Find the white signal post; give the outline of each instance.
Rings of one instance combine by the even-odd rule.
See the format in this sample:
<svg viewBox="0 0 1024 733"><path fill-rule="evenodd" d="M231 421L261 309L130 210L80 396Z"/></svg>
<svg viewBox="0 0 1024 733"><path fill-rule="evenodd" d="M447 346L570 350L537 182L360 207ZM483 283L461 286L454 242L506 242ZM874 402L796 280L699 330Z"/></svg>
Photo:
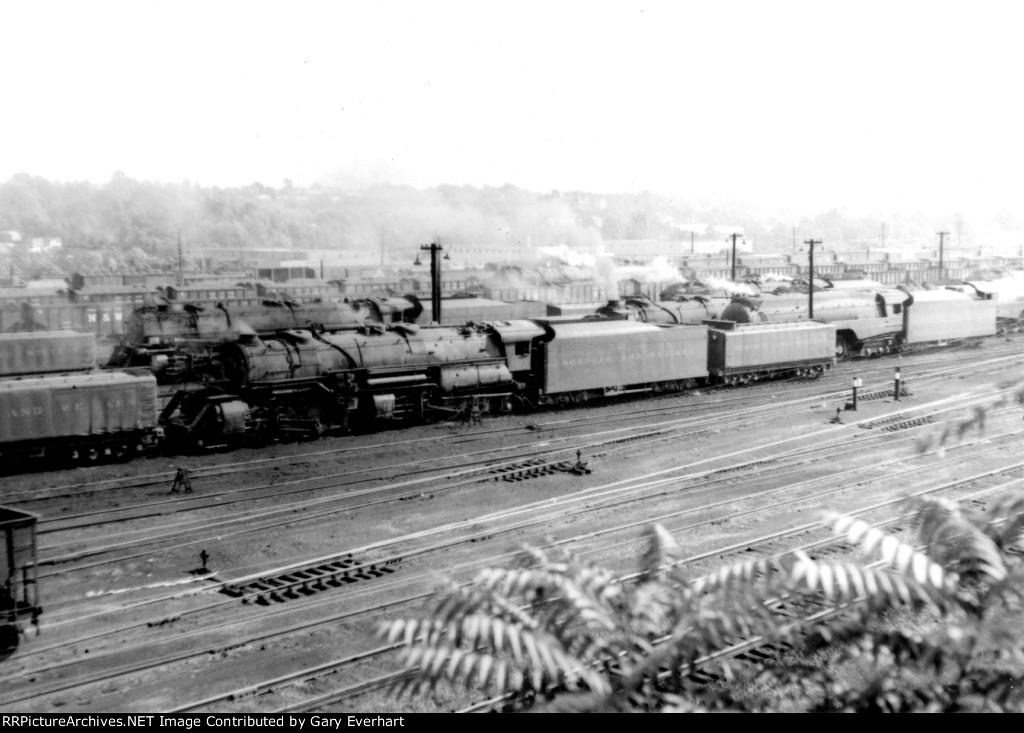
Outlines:
<svg viewBox="0 0 1024 733"><path fill-rule="evenodd" d="M895 374L894 395L895 401L901 401L901 376L900 369L898 366L895 370Z"/></svg>
<svg viewBox="0 0 1024 733"><path fill-rule="evenodd" d="M862 387L862 382L861 378L853 378L852 383L852 410L856 411L858 408L858 388Z"/></svg>

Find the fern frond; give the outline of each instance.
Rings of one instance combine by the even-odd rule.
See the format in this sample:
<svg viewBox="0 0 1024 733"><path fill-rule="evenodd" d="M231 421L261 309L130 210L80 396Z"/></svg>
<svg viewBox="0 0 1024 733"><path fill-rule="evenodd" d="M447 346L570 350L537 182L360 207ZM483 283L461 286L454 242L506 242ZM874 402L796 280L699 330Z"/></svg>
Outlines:
<svg viewBox="0 0 1024 733"><path fill-rule="evenodd" d="M864 598L873 606L907 606L916 601L935 606L945 593L945 585L940 581L937 585L931 583L932 575L927 568L921 568L919 573L912 575L895 575L888 572L848 563L817 562L801 551L795 551L796 561L792 569L789 582L793 590L805 593L822 594L830 603L843 604ZM846 580L842 583L836 581L841 575Z"/></svg>
<svg viewBox="0 0 1024 733"><path fill-rule="evenodd" d="M919 533L929 555L944 566L959 573L984 576L989 582L1002 580L1006 575L1006 569L1001 553L993 540L964 516L957 504L948 500L928 497L918 500L915 516L919 524Z"/></svg>
<svg viewBox="0 0 1024 733"><path fill-rule="evenodd" d="M826 515L826 523L831 525L833 533L838 536L844 536L850 544L859 545L862 552L869 555L878 553L883 561L900 573L913 579L916 583L938 590L949 591L956 579L955 575L948 573L942 566L893 535L887 533L859 519L845 515L830 513Z"/></svg>
<svg viewBox="0 0 1024 733"><path fill-rule="evenodd" d="M1024 532L1024 496L1018 494L998 499L989 506L981 523L981 529L1003 550L1016 546L1021 546Z"/></svg>
<svg viewBox="0 0 1024 733"><path fill-rule="evenodd" d="M664 569L681 558L683 552L672 535L659 523L655 523L646 527L644 531L644 550L641 556L639 566L639 581L643 582L664 577Z"/></svg>
<svg viewBox="0 0 1024 733"><path fill-rule="evenodd" d="M722 594L737 593L746 596L752 591L760 579L777 574L779 567L777 563L762 559L742 561L722 566L717 572L697 578L684 590L685 594L693 596L709 593L718 593Z"/></svg>
<svg viewBox="0 0 1024 733"><path fill-rule="evenodd" d="M539 591L547 602L559 604L558 611L566 610L577 616L582 623L610 630L615 628L615 620L607 602L618 593L610 589L613 584L610 574L590 572L584 575L587 586L582 586L571 577L541 570L519 569L489 569L481 572L477 577L477 584L494 591L502 597L522 597L529 602Z"/></svg>

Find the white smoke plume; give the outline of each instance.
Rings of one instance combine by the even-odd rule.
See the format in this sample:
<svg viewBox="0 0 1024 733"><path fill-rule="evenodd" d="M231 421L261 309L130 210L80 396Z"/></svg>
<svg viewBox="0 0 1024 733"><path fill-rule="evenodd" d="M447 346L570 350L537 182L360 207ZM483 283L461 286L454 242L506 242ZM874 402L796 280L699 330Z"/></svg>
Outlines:
<svg viewBox="0 0 1024 733"><path fill-rule="evenodd" d="M711 292L721 291L729 295L758 295L757 291L748 285L741 283L734 283L727 280L711 277L706 277L701 280Z"/></svg>
<svg viewBox="0 0 1024 733"><path fill-rule="evenodd" d="M633 265L615 268L617 280L631 279L646 283L663 283L667 284L687 281L681 274L677 267L670 264L665 257L657 257L646 265Z"/></svg>
<svg viewBox="0 0 1024 733"><path fill-rule="evenodd" d="M620 296L618 284L619 279L613 261L611 257L602 257L597 259L595 271L595 280L599 290L600 298L604 300L618 300Z"/></svg>
<svg viewBox="0 0 1024 733"><path fill-rule="evenodd" d="M570 266L591 268L595 267L597 258L592 254L576 252L563 243L556 246L537 248L537 254L541 257L548 257L557 259Z"/></svg>

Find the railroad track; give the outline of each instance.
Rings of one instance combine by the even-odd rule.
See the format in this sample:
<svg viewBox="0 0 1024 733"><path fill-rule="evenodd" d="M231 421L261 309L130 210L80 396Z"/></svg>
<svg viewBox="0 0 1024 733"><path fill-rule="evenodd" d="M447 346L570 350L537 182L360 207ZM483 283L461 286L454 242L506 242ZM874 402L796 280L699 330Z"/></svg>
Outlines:
<svg viewBox="0 0 1024 733"><path fill-rule="evenodd" d="M507 534L552 526L552 522L560 518L581 517L587 516L588 509L585 505L589 502L594 510L616 506L615 502L633 501L646 494L657 493L679 493L666 482L660 489L653 484L660 479L653 478L649 487L609 487L600 492L591 492L575 497L567 497L565 502L548 502L543 506L537 505L534 519L518 519L511 509L498 510L487 516L474 518L473 522L481 526L481 530L464 533L455 544L464 544L483 541L495 536L495 527L499 528L497 532ZM437 540L435 552L449 552L452 546L449 540L441 540L445 532L433 535ZM751 467L776 468L768 459L761 457L750 457ZM718 475L735 477L735 471L729 470L730 465L717 467L707 466L707 473L715 469L723 472ZM298 598L288 603L272 605L284 609L296 603L309 608L309 599ZM368 587L384 581L398 581L398 576L390 578L376 578ZM661 434L677 439L685 433L671 433L666 431ZM380 613L380 609L363 611L368 616ZM609 528L609 534L615 531L622 532L621 525ZM492 553L485 559L492 562L497 556ZM831 442L829 450L835 451L835 442ZM166 624L163 628L172 629L175 624ZM950 409L966 409L955 405ZM468 521L464 528L472 529ZM481 555L475 549L472 554ZM576 508L567 511L567 506ZM542 482L545 477L537 477ZM348 589L354 590L358 584ZM728 459L735 462L734 456ZM709 493L715 490L708 488Z"/></svg>

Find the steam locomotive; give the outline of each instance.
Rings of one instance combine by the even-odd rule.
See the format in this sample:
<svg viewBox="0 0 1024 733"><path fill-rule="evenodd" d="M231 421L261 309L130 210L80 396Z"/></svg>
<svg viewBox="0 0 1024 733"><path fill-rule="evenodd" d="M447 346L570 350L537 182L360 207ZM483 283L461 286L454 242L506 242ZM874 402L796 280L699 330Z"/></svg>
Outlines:
<svg viewBox="0 0 1024 733"><path fill-rule="evenodd" d="M505 321L450 327L418 327L414 324L363 327L354 332L320 333L298 330L227 344L220 349L221 380L178 392L159 417L170 441L188 441L207 448L256 435L273 436L290 433L313 436L339 429L364 428L384 420L421 420L456 412L474 402L489 412L551 404L572 404L594 398L629 393L679 391L703 382L743 383L784 374L816 375L833 366L834 326L816 323L741 326L723 322L668 327L621 319L567 319Z"/></svg>
<svg viewBox="0 0 1024 733"><path fill-rule="evenodd" d="M316 300L306 303L277 299L264 299L254 303L247 300L151 304L134 310L124 318L124 333L107 362L108 367L146 366L151 368L160 382L172 382L190 378L202 378L212 365L215 347L242 338L291 329L310 329L327 332L354 328L369 323L391 323L416 320L424 309L418 299L412 295L401 298L362 298L351 302Z"/></svg>
<svg viewBox="0 0 1024 733"><path fill-rule="evenodd" d="M209 360L201 380L178 389L158 414L153 376L128 369L83 371L89 356L44 357L44 351L3 356L6 339L40 338L41 334L0 334L0 411L10 419L0 424L0 453L60 454L87 460L128 455L160 442L207 448L252 439L266 440L372 428L381 423L426 420L455 414L473 403L490 412L552 404L570 405L598 397L683 390L702 383L739 384L786 375L814 376L833 366L837 355L871 355L926 345L979 339L997 333L997 301L950 290L912 292L879 290L842 292L815 299L815 320L809 320L806 300L734 298L716 317L685 324L681 307L672 326L654 322L654 315L672 312L656 303L645 319L637 315L648 304L610 305L614 317L597 315L506 320L456 326L422 326L410 323L372 323L342 330L291 328L269 332L236 332L207 341ZM707 302L687 305L686 313L708 308ZM42 374L44 362L57 373Z"/></svg>

